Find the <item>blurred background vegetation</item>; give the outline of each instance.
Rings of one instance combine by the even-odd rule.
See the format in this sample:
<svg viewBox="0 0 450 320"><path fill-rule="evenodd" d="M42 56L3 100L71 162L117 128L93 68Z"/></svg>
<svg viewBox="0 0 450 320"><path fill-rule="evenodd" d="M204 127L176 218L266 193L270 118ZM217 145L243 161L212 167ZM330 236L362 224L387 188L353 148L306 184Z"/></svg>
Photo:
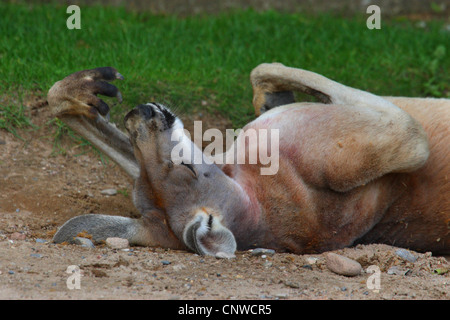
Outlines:
<svg viewBox="0 0 450 320"><path fill-rule="evenodd" d="M137 104L149 101L162 101L184 113L218 113L231 120L234 127L241 127L253 118L252 91L249 81L249 74L254 67L263 62L280 62L286 65L314 71L344 84L382 95L450 97L449 67L450 27L448 1L369 1L326 0L316 1L286 0L208 1L204 0L134 1L105 0L94 3L90 1L70 1L81 7L81 30L69 30L66 26L68 1L10 1L0 3L0 127L11 131L21 125L31 125L25 107L5 102L4 96L17 96L20 105L22 95L31 93L44 98L53 83L75 71L102 66L114 66L125 76L125 81L117 83L124 97L124 103L113 108L112 119L120 122L125 112ZM370 30L365 26L368 15L365 8L373 2L381 7L381 30Z"/></svg>

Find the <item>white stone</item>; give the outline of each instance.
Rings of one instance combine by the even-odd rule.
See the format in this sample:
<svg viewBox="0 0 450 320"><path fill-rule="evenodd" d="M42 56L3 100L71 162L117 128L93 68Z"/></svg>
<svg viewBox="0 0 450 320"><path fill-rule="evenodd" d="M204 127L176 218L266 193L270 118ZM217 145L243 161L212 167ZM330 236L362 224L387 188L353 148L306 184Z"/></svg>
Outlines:
<svg viewBox="0 0 450 320"><path fill-rule="evenodd" d="M106 244L109 248L116 249L124 249L128 247L129 247L129 241L126 239L115 237L111 237L106 239Z"/></svg>
<svg viewBox="0 0 450 320"><path fill-rule="evenodd" d="M346 276L355 276L360 274L362 270L361 266L358 262L346 257L333 253L326 253L326 264L329 270L335 273Z"/></svg>
<svg viewBox="0 0 450 320"><path fill-rule="evenodd" d="M221 252L217 252L215 256L216 258L225 259L229 259L237 257L232 253Z"/></svg>
<svg viewBox="0 0 450 320"><path fill-rule="evenodd" d="M113 196L117 194L117 190L115 189L104 189L106 190L102 190L101 193L103 195Z"/></svg>

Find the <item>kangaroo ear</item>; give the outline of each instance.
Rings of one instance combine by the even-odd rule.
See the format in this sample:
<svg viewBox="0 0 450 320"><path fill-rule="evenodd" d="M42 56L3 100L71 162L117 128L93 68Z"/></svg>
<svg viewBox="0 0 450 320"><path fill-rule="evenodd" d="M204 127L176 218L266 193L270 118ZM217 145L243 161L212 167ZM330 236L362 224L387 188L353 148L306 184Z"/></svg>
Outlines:
<svg viewBox="0 0 450 320"><path fill-rule="evenodd" d="M234 257L234 253L236 250L236 242L232 232L221 224L218 218L202 210L198 213L195 216L185 228L183 234L183 239L186 245L192 250L201 255L209 255L221 258L230 258Z"/></svg>

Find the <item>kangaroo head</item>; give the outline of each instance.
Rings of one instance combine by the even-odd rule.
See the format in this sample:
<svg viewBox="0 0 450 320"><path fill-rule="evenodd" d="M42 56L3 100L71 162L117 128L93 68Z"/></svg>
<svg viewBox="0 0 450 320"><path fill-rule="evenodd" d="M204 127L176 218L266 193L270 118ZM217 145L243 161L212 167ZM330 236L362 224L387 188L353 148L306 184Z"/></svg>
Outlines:
<svg viewBox="0 0 450 320"><path fill-rule="evenodd" d="M226 212L233 210L236 205L232 200L236 188L233 181L215 164L202 161L204 156L195 144L184 134L182 122L169 109L155 102L138 106L125 116L125 126L129 133L136 158L140 166L140 175L135 184L134 197L135 206L145 215L149 210L158 210L164 212L170 228L178 238L189 248L202 255L216 255L220 252L225 255L232 255L236 249L236 241L231 231L226 226ZM181 147L183 151L174 155L174 149Z"/></svg>

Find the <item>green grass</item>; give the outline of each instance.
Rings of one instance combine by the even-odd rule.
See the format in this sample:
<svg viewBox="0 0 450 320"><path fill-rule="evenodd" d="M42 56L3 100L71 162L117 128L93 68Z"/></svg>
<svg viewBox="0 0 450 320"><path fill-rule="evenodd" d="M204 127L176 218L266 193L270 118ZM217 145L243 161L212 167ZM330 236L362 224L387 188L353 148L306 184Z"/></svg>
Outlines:
<svg viewBox="0 0 450 320"><path fill-rule="evenodd" d="M277 61L284 64L317 72L345 84L383 95L426 96L447 97L450 91L449 78L450 61L449 56L450 32L444 30L444 21L429 21L425 29L417 27L415 22L403 20L382 20L382 30L367 30L365 14L350 20L325 14L315 16L298 14L284 14L271 11L260 13L250 10L207 16L195 16L183 18L131 12L121 8L81 7L81 30L67 30L66 25L66 6L5 4L0 6L0 94L7 94L18 90L46 92L54 82L75 71L102 66L115 66L125 77L125 81L117 83L124 97L124 103L113 111L113 119L120 119L128 109L140 103L152 100L167 102L182 112L201 111L218 111L231 119L235 127L240 127L253 118L252 92L249 80L249 72L260 63ZM208 101L207 107L202 107L201 100ZM0 119L6 119L4 113L0 113Z"/></svg>
<svg viewBox="0 0 450 320"><path fill-rule="evenodd" d="M100 150L93 145L86 139L82 137L77 134L67 126L60 120L55 118L48 121L45 125L53 125L56 129L53 135L53 146L52 155L59 154L65 155L67 152L66 147L66 143L62 143L68 139L74 143L68 145L76 145L81 151L73 156L77 157L84 154L90 151L94 152L94 153L103 164L107 163L109 158L103 154Z"/></svg>
<svg viewBox="0 0 450 320"><path fill-rule="evenodd" d="M20 98L17 105L12 102L0 102L0 129L3 129L11 133L16 137L24 141L24 139L18 132L19 129L28 128L36 128L26 113L26 108L23 104Z"/></svg>

